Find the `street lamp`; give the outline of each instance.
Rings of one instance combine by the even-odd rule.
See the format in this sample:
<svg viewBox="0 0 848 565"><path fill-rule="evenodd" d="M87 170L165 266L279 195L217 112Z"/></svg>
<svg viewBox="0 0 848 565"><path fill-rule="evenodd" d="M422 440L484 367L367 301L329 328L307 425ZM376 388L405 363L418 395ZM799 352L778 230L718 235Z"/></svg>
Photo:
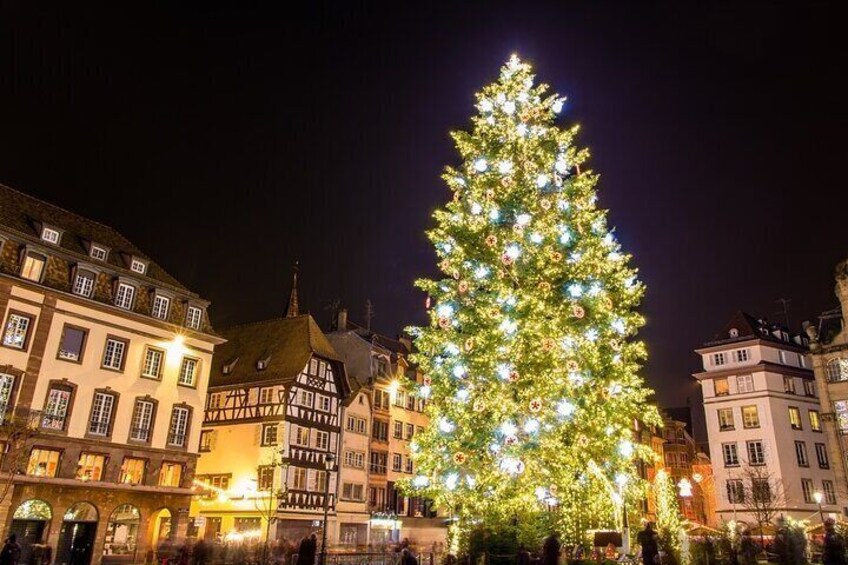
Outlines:
<svg viewBox="0 0 848 565"><path fill-rule="evenodd" d="M330 472L333 470L335 461L335 456L332 452L325 455L325 465L326 471L325 482L324 505L324 513L321 556L320 565L326 565L326 554L328 523L329 499L329 494Z"/></svg>
<svg viewBox="0 0 848 565"><path fill-rule="evenodd" d="M619 489L618 496L622 509L622 533L623 535L622 548L625 553L629 553L629 528L626 504L625 487L629 480L628 474L620 473L616 476L615 481Z"/></svg>
<svg viewBox="0 0 848 565"><path fill-rule="evenodd" d="M813 497L818 506L821 521L824 523L825 519L823 512L821 503L823 499L823 495L820 491L813 492Z"/></svg>

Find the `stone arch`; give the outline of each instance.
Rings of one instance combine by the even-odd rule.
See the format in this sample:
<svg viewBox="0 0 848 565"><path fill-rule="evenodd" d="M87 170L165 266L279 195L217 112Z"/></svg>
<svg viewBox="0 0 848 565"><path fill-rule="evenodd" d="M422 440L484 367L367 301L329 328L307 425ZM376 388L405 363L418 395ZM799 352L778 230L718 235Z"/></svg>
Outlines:
<svg viewBox="0 0 848 565"><path fill-rule="evenodd" d="M105 535L103 551L103 555L111 555L132 556L135 560L139 545L139 533L141 529L142 515L140 510L135 504L123 503L115 507L109 515Z"/></svg>

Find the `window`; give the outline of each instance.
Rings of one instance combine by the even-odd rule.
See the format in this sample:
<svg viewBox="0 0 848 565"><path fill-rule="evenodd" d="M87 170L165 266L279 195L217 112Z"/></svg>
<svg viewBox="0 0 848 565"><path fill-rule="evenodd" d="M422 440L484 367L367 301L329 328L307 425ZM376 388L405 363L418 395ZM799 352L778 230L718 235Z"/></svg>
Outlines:
<svg viewBox="0 0 848 565"><path fill-rule="evenodd" d="M768 502L772 500L771 488L768 479L758 478L751 479L752 487L752 497L755 502Z"/></svg>
<svg viewBox="0 0 848 565"><path fill-rule="evenodd" d="M733 411L732 408L723 408L717 410L719 426L719 431L727 431L734 430L735 426L734 425Z"/></svg>
<svg viewBox="0 0 848 565"><path fill-rule="evenodd" d="M788 361L787 351L780 350L779 353L779 357L780 363L787 365L789 364Z"/></svg>
<svg viewBox="0 0 848 565"><path fill-rule="evenodd" d="M72 394L72 389L64 387L52 387L48 393L46 406L42 415L41 427L49 430L64 431Z"/></svg>
<svg viewBox="0 0 848 565"><path fill-rule="evenodd" d="M189 409L185 407L177 407L175 406L172 411L168 437L168 445L178 447L184 447L186 443L186 436L188 427L189 413Z"/></svg>
<svg viewBox="0 0 848 565"><path fill-rule="evenodd" d="M309 429L304 427L299 426L295 426L294 433L293 444L296 445L306 447L309 443Z"/></svg>
<svg viewBox="0 0 848 565"><path fill-rule="evenodd" d="M729 384L727 378L718 378L714 380L715 394L717 396L724 396L729 394Z"/></svg>
<svg viewBox="0 0 848 565"><path fill-rule="evenodd" d="M313 490L319 492L323 492L326 487L327 475L326 471L319 470L315 472L315 482Z"/></svg>
<svg viewBox="0 0 848 565"><path fill-rule="evenodd" d="M743 406L741 410L742 410L743 426L745 428L758 428L760 425L757 406Z"/></svg>
<svg viewBox="0 0 848 565"><path fill-rule="evenodd" d="M765 465L765 457L763 444L761 440L747 441L748 459L748 464L754 466Z"/></svg>
<svg viewBox="0 0 848 565"><path fill-rule="evenodd" d="M271 387L260 388L259 395L259 404L272 404L274 401L274 389Z"/></svg>
<svg viewBox="0 0 848 565"><path fill-rule="evenodd" d="M155 406L154 402L150 400L138 399L135 402L131 423L129 439L135 441L147 442L150 440Z"/></svg>
<svg viewBox="0 0 848 565"><path fill-rule="evenodd" d="M737 388L739 393L748 393L754 391L754 386L753 379L752 375L738 375L737 378Z"/></svg>
<svg viewBox="0 0 848 565"><path fill-rule="evenodd" d="M30 251L26 253L22 265L20 275L23 278L35 282L41 282L43 274L45 269L46 259L44 256Z"/></svg>
<svg viewBox="0 0 848 565"><path fill-rule="evenodd" d="M329 450L329 442L330 434L327 432L319 430L316 430L316 447L321 450Z"/></svg>
<svg viewBox="0 0 848 565"><path fill-rule="evenodd" d="M143 483L146 469L146 460L144 459L129 457L125 457L120 471L120 482L126 484L137 485Z"/></svg>
<svg viewBox="0 0 848 565"><path fill-rule="evenodd" d="M848 401L843 400L833 402L839 432L843 434L848 433Z"/></svg>
<svg viewBox="0 0 848 565"><path fill-rule="evenodd" d="M410 393L407 398L406 409L412 411L415 409L416 399L414 395Z"/></svg>
<svg viewBox="0 0 848 565"><path fill-rule="evenodd" d="M202 310L199 308L191 306L187 307L186 322L186 326L192 329L200 330L202 319Z"/></svg>
<svg viewBox="0 0 848 565"><path fill-rule="evenodd" d="M190 357L184 357L181 364L178 382L180 385L191 386L195 386L195 382L198 364L198 360Z"/></svg>
<svg viewBox="0 0 848 565"><path fill-rule="evenodd" d="M396 420L394 422L394 426L393 437L399 439L403 439L403 434L404 426L402 421Z"/></svg>
<svg viewBox="0 0 848 565"><path fill-rule="evenodd" d="M274 487L274 480L275 470L273 466L265 465L258 468L257 487L259 491L271 491Z"/></svg>
<svg viewBox="0 0 848 565"><path fill-rule="evenodd" d="M795 449L797 462L800 467L808 467L809 463L807 453L806 445L804 441L795 441Z"/></svg>
<svg viewBox="0 0 848 565"><path fill-rule="evenodd" d="M348 416L346 419L346 430L357 433L364 434L366 433L366 423L365 419L352 416Z"/></svg>
<svg viewBox="0 0 848 565"><path fill-rule="evenodd" d="M306 469L295 466L293 476L293 489L298 490L306 490L307 486L307 473Z"/></svg>
<svg viewBox="0 0 848 565"><path fill-rule="evenodd" d="M826 504L833 505L837 503L836 499L836 495L835 491L834 484L831 480L823 480L822 482L823 492Z"/></svg>
<svg viewBox="0 0 848 565"><path fill-rule="evenodd" d="M817 432L821 432L821 425L819 412L816 410L809 410L808 413L810 424L810 429Z"/></svg>
<svg viewBox="0 0 848 565"><path fill-rule="evenodd" d="M713 366L720 366L726 364L726 355L723 351L719 353L714 353L712 356Z"/></svg>
<svg viewBox="0 0 848 565"><path fill-rule="evenodd" d="M130 310L133 306L135 294L135 287L124 283L119 283L115 294L114 305L120 308Z"/></svg>
<svg viewBox="0 0 848 565"><path fill-rule="evenodd" d="M396 472L402 472L402 455L395 452L392 456L392 470Z"/></svg>
<svg viewBox="0 0 848 565"><path fill-rule="evenodd" d="M216 430L202 430L200 436L200 441L199 452L209 452L213 450L215 445L216 435Z"/></svg>
<svg viewBox="0 0 848 565"><path fill-rule="evenodd" d="M88 433L92 435L103 436L108 436L111 430L111 424L114 406L116 397L112 394L101 392L95 392L88 428Z"/></svg>
<svg viewBox="0 0 848 565"><path fill-rule="evenodd" d="M342 485L342 492L341 497L344 499L351 500L360 501L364 500L364 486L361 484L350 483L344 482Z"/></svg>
<svg viewBox="0 0 848 565"><path fill-rule="evenodd" d="M105 461L105 455L82 452L79 458L75 477L76 479L86 481L90 480L97 481L101 480Z"/></svg>
<svg viewBox="0 0 848 565"><path fill-rule="evenodd" d="M220 408L226 404L226 398L225 393L212 393L208 395L207 408L212 409L216 409Z"/></svg>
<svg viewBox="0 0 848 565"><path fill-rule="evenodd" d="M7 374L0 374L0 423L4 420L12 398L12 393L14 386L15 377Z"/></svg>
<svg viewBox="0 0 848 565"><path fill-rule="evenodd" d="M411 458L410 457L406 457L404 461L404 472L407 473L413 473L413 462Z"/></svg>
<svg viewBox="0 0 848 565"><path fill-rule="evenodd" d="M386 422L375 420L372 426L372 436L374 440L381 441L388 441L388 429L389 427L388 422Z"/></svg>
<svg viewBox="0 0 848 565"><path fill-rule="evenodd" d="M784 376L784 392L788 394L796 394L795 381L795 377Z"/></svg>
<svg viewBox="0 0 848 565"><path fill-rule="evenodd" d="M8 317L3 337L3 345L15 349L27 349L29 331L32 324L32 318L23 314L15 313L10 313Z"/></svg>
<svg viewBox="0 0 848 565"><path fill-rule="evenodd" d="M802 430L802 425L800 411L797 407L789 407L789 418L790 424L793 430Z"/></svg>
<svg viewBox="0 0 848 565"><path fill-rule="evenodd" d="M808 504L814 503L813 492L814 494L814 487L812 479L802 479L801 481L804 500Z"/></svg>
<svg viewBox="0 0 848 565"><path fill-rule="evenodd" d="M144 359L141 376L149 378L159 379L161 378L163 363L165 355L165 351L150 347L148 347L145 351Z"/></svg>
<svg viewBox="0 0 848 565"><path fill-rule="evenodd" d="M102 362L102 367L108 369L122 371L127 343L126 341L114 338L107 338Z"/></svg>
<svg viewBox="0 0 848 565"><path fill-rule="evenodd" d="M344 453L343 462L344 466L355 468L364 468L364 453L357 451L346 450Z"/></svg>
<svg viewBox="0 0 848 565"><path fill-rule="evenodd" d="M106 261L108 253L106 249L100 246L92 245L90 249L90 254L89 252L90 257L99 261Z"/></svg>
<svg viewBox="0 0 848 565"><path fill-rule="evenodd" d="M802 354L798 354L799 367L806 368L807 365L805 356Z"/></svg>
<svg viewBox="0 0 848 565"><path fill-rule="evenodd" d="M183 468L182 464L174 462L163 462L159 475L159 486L174 487L179 487L181 484L181 480Z"/></svg>
<svg viewBox="0 0 848 565"><path fill-rule="evenodd" d="M738 338L739 336L739 330L736 328L731 328L729 331L729 337L732 338Z"/></svg>
<svg viewBox="0 0 848 565"><path fill-rule="evenodd" d="M33 448L30 455L27 468L27 475L42 477L55 477L57 472L61 453L59 450L55 450L43 448Z"/></svg>
<svg viewBox="0 0 848 565"><path fill-rule="evenodd" d="M219 474L217 475L210 475L198 476L198 479L203 481L207 485L211 487L208 492L208 498L214 498L228 490L231 477L231 474Z"/></svg>
<svg viewBox="0 0 848 565"><path fill-rule="evenodd" d="M275 423L271 424L263 424L261 432L261 446L273 446L277 445L278 439L278 425Z"/></svg>
<svg viewBox="0 0 848 565"><path fill-rule="evenodd" d="M145 274L147 266L146 263L137 259L132 259L131 262L130 269L134 272L140 274Z"/></svg>
<svg viewBox="0 0 848 565"><path fill-rule="evenodd" d="M54 244L58 244L60 239L60 232L52 228L44 227L43 226L41 234L41 239L46 242Z"/></svg>
<svg viewBox="0 0 848 565"><path fill-rule="evenodd" d="M749 349L740 349L733 352L733 357L735 362L744 362L749 360Z"/></svg>
<svg viewBox="0 0 848 565"><path fill-rule="evenodd" d="M234 520L234 528L236 532L242 533L260 531L261 525L261 518L245 517L236 517Z"/></svg>
<svg viewBox="0 0 848 565"><path fill-rule="evenodd" d="M406 424L406 439L408 440L412 440L414 436L415 432L415 426L412 424Z"/></svg>
<svg viewBox="0 0 848 565"><path fill-rule="evenodd" d="M803 382L805 395L809 397L816 397L815 382L811 380L804 380Z"/></svg>
<svg viewBox="0 0 848 565"><path fill-rule="evenodd" d="M74 275L74 281L72 287L72 293L76 295L88 298L92 296L95 282L95 276L92 272L77 269Z"/></svg>
<svg viewBox="0 0 848 565"><path fill-rule="evenodd" d="M151 310L151 315L156 318L162 319L164 320L168 318L170 299L167 297L156 294L154 298Z"/></svg>
<svg viewBox="0 0 848 565"><path fill-rule="evenodd" d="M372 451L370 455L370 472L378 474L386 474L387 468L387 453L381 452L374 452Z"/></svg>
<svg viewBox="0 0 848 565"><path fill-rule="evenodd" d="M826 366L826 375L828 380L832 382L848 380L848 359L831 359Z"/></svg>
<svg viewBox="0 0 848 565"><path fill-rule="evenodd" d="M738 504L741 502L745 502L745 486L740 479L730 479L727 483L727 501L734 504Z"/></svg>
<svg viewBox="0 0 848 565"><path fill-rule="evenodd" d="M60 359L76 362L81 361L87 335L87 331L81 328L65 325L63 331L57 356Z"/></svg>
<svg viewBox="0 0 848 565"><path fill-rule="evenodd" d="M375 389L374 394L374 407L377 409L389 409L390 403L390 396L388 392L380 389Z"/></svg>
<svg viewBox="0 0 848 565"><path fill-rule="evenodd" d="M331 408L331 399L325 396L319 395L318 398L318 409L325 412L329 412Z"/></svg>
<svg viewBox="0 0 848 565"><path fill-rule="evenodd" d="M395 406L401 407L405 407L406 397L406 392L402 390L398 390L395 395Z"/></svg>
<svg viewBox="0 0 848 565"><path fill-rule="evenodd" d="M298 403L303 406L309 407L313 407L314 401L314 395L311 391L301 390L298 399Z"/></svg>
<svg viewBox="0 0 848 565"><path fill-rule="evenodd" d="M819 468L824 469L829 469L829 462L825 443L815 443L815 448L817 460Z"/></svg>
<svg viewBox="0 0 848 565"><path fill-rule="evenodd" d="M738 466L739 462L737 447L737 443L726 443L722 445L722 449L725 467Z"/></svg>

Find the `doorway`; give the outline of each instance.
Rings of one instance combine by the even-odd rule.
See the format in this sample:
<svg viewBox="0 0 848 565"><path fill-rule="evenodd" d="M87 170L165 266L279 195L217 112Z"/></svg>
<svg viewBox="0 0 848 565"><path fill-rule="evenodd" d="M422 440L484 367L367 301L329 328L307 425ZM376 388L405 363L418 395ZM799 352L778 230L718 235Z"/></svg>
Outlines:
<svg viewBox="0 0 848 565"><path fill-rule="evenodd" d="M14 512L9 534L15 534L21 549L19 563L25 565L34 561L38 556L33 555L33 545L44 545L52 516L52 509L48 503L39 499L31 499L21 503Z"/></svg>
<svg viewBox="0 0 848 565"><path fill-rule="evenodd" d="M96 538L98 513L94 506L85 502L80 502L68 508L63 518L63 523L60 532L56 558L56 565L87 565L91 564L93 546Z"/></svg>

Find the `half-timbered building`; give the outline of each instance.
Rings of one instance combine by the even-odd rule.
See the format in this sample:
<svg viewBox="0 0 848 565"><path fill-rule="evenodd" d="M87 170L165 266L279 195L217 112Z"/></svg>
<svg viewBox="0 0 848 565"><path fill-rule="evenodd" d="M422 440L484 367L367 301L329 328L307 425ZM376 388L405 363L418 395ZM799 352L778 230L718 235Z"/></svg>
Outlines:
<svg viewBox="0 0 848 565"><path fill-rule="evenodd" d="M202 455L198 467L196 484L203 493L191 508L200 536L208 539L249 536L296 540L319 528L322 524L325 500L331 516L335 516L337 495L336 470L326 471L327 454L333 454L338 463L341 431L340 410L350 391L343 363L311 316L296 315L296 302L288 317L241 325L222 331L228 342L215 352L201 438ZM332 542L333 527L328 530Z"/></svg>

